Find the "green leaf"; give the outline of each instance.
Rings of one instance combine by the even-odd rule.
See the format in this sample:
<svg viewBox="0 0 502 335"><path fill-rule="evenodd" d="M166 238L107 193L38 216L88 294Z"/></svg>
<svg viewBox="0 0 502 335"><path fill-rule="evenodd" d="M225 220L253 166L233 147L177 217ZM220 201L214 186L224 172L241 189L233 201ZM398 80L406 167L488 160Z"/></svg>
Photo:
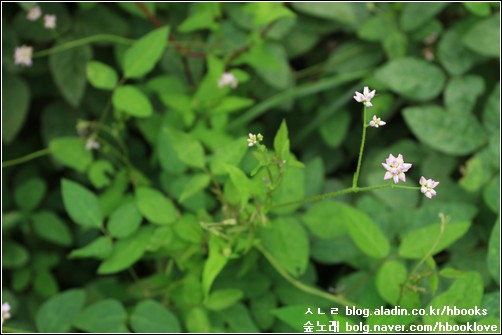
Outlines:
<svg viewBox="0 0 502 335"><path fill-rule="evenodd" d="M320 202L311 206L303 216L302 220L309 229L318 237L324 239L329 239L338 236L347 232L343 219L340 214L343 209L338 202L330 201L323 201L325 202Z"/></svg>
<svg viewBox="0 0 502 335"><path fill-rule="evenodd" d="M500 219L498 219L492 229L488 245L487 264L487 268L493 279L500 286Z"/></svg>
<svg viewBox="0 0 502 335"><path fill-rule="evenodd" d="M317 314L317 308L314 308L314 306L304 305L291 305L283 307L273 310L272 312L277 318L298 332L304 332L304 326L307 322L311 322L316 328L318 321L320 325L321 324L328 325L330 320L328 316L330 314ZM306 314L306 312L309 308L314 311L312 315L310 314Z"/></svg>
<svg viewBox="0 0 502 335"><path fill-rule="evenodd" d="M188 242L194 243L196 244L201 242L204 238L204 232L198 221L197 217L191 214L185 214L179 221L174 224L174 230L179 237L184 240Z"/></svg>
<svg viewBox="0 0 502 335"><path fill-rule="evenodd" d="M155 189L146 187L140 187L136 189L135 197L138 207L141 213L145 218L153 223L160 225L164 225L174 223L177 217L177 211L171 200L159 191Z"/></svg>
<svg viewBox="0 0 502 335"><path fill-rule="evenodd" d="M95 240L84 247L74 250L70 253L69 258L71 259L84 258L88 258L105 259L111 254L112 248L112 242L108 237L102 236L95 239Z"/></svg>
<svg viewBox="0 0 502 335"><path fill-rule="evenodd" d="M175 315L158 302L153 300L143 300L137 304L131 316L130 323L132 329L138 333L177 333L182 331L178 320Z"/></svg>
<svg viewBox="0 0 502 335"><path fill-rule="evenodd" d="M401 257L406 258L417 259L421 258L430 252L431 256L436 254L448 247L454 242L466 234L470 227L470 222L456 222L447 224L442 235L441 234L441 224L435 224L429 225L423 228L414 230L403 236L398 252ZM441 235L441 240L436 244L437 239Z"/></svg>
<svg viewBox="0 0 502 335"><path fill-rule="evenodd" d="M440 68L424 60L411 57L404 57L390 61L376 71L375 75L378 80L388 85L391 90L411 100L418 101L425 101L433 98L440 94L445 82L445 76Z"/></svg>
<svg viewBox="0 0 502 335"><path fill-rule="evenodd" d="M208 312L203 308L199 307L195 307L190 309L186 316L185 321L185 325L188 331L192 333L209 333L211 329L211 324L209 318Z"/></svg>
<svg viewBox="0 0 502 335"><path fill-rule="evenodd" d="M170 128L165 128L161 131L166 133L173 148L180 161L190 166L198 168L203 168L205 164L204 150L202 146L199 141L198 141L189 134Z"/></svg>
<svg viewBox="0 0 502 335"><path fill-rule="evenodd" d="M454 281L452 285L444 292L434 298L426 308L428 310L433 307L436 310L443 310L443 306L449 306L451 309L453 305L458 309L473 309L481 305L483 293L483 282L479 273L475 272L469 272ZM437 313L433 315L430 313L422 318L426 324L433 324L436 322L450 322L454 321L463 323L477 317L473 315L460 315L454 316L447 313Z"/></svg>
<svg viewBox="0 0 502 335"><path fill-rule="evenodd" d="M115 108L129 115L137 117L149 117L153 112L153 108L149 100L139 89L134 86L130 85L125 85L118 88L114 91L112 101Z"/></svg>
<svg viewBox="0 0 502 335"><path fill-rule="evenodd" d="M305 194L305 169L296 167L290 166L285 169L283 180L281 185L273 194L272 198L274 204L281 204L299 200L303 198ZM296 204L285 207L274 209L272 211L279 214L291 213L301 206L301 204ZM290 155L289 164L291 165L295 162L292 155Z"/></svg>
<svg viewBox="0 0 502 335"><path fill-rule="evenodd" d="M97 302L87 307L79 313L73 322L73 325L77 328L84 331L92 333L105 333L128 332L125 325L128 316L126 311L120 302L114 299L106 299Z"/></svg>
<svg viewBox="0 0 502 335"><path fill-rule="evenodd" d="M208 187L211 181L211 180L209 176L204 174L196 174L191 178L185 186L185 187L182 194L180 195L179 200L182 203L187 199L199 192L203 190Z"/></svg>
<svg viewBox="0 0 502 335"><path fill-rule="evenodd" d="M54 243L61 246L67 246L71 245L73 239L70 231L66 223L55 213L47 210L43 210L36 213L32 216L33 223L33 227L36 234L43 239Z"/></svg>
<svg viewBox="0 0 502 335"><path fill-rule="evenodd" d="M288 160L289 158L290 141L289 141L287 124L285 120L283 120L274 138L274 149L277 157L281 160Z"/></svg>
<svg viewBox="0 0 502 335"><path fill-rule="evenodd" d="M88 176L90 180L94 187L98 188L102 188L106 186L110 185L111 181L109 176L106 174L114 174L115 170L111 162L107 160L97 160L92 163L88 171Z"/></svg>
<svg viewBox="0 0 502 335"><path fill-rule="evenodd" d="M87 189L79 184L64 178L61 183L63 201L66 210L72 220L76 223L86 228L98 228L102 227L103 216L97 197Z"/></svg>
<svg viewBox="0 0 502 335"><path fill-rule="evenodd" d="M473 152L481 146L486 143L486 137L483 129L477 120L474 115L470 114L459 117L453 113L446 111L438 106L430 105L425 106L409 107L404 109L403 113L405 121L414 134L420 141L441 152L452 155L465 155Z"/></svg>
<svg viewBox="0 0 502 335"><path fill-rule="evenodd" d="M86 296L84 290L76 289L63 292L53 297L44 303L38 310L35 317L36 326L39 332L48 333L65 333L71 331L71 325L74 319L80 311L83 308Z"/></svg>
<svg viewBox="0 0 502 335"><path fill-rule="evenodd" d="M491 8L490 3L486 2L462 2L463 6L465 7L472 13L479 16L488 16L491 12Z"/></svg>
<svg viewBox="0 0 502 335"><path fill-rule="evenodd" d="M439 61L448 72L453 75L461 75L468 71L480 57L463 45L461 39L461 33L455 29L450 29L443 34L439 42L437 55Z"/></svg>
<svg viewBox="0 0 502 335"><path fill-rule="evenodd" d="M186 169L186 165L181 161L176 152L174 148L171 140L166 131L162 130L163 131L159 131L157 142L157 150L161 167L165 172L176 175L182 174Z"/></svg>
<svg viewBox="0 0 502 335"><path fill-rule="evenodd" d="M272 221L269 227L264 229L260 233L261 238L264 246L283 268L296 277L298 277L305 272L308 264L309 254L309 243L307 231L304 228L294 217L280 218Z"/></svg>
<svg viewBox="0 0 502 335"><path fill-rule="evenodd" d="M56 160L64 165L82 173L86 171L89 165L92 163L93 157L90 151L85 149L85 141L84 141L77 137L59 137L50 141L49 148L51 153Z"/></svg>
<svg viewBox="0 0 502 335"><path fill-rule="evenodd" d="M128 237L138 230L142 220L142 216L135 201L131 201L123 204L112 213L108 222L107 226L110 233L113 237L119 238L123 238Z"/></svg>
<svg viewBox="0 0 502 335"><path fill-rule="evenodd" d="M13 140L21 129L26 119L30 100L30 91L24 80L16 76L13 76L5 73L3 78L4 82L9 83L8 85L2 85L2 139L8 144Z"/></svg>
<svg viewBox="0 0 502 335"><path fill-rule="evenodd" d="M234 166L226 164L225 167L236 190L239 195L242 209L246 205L253 190L253 185L252 183L242 170Z"/></svg>
<svg viewBox="0 0 502 335"><path fill-rule="evenodd" d="M2 243L2 266L8 268L18 268L23 267L27 263L30 258L30 254L25 247L17 243L8 240L4 242L6 243Z"/></svg>
<svg viewBox="0 0 502 335"><path fill-rule="evenodd" d="M203 12L196 13L187 17L177 28L178 32L187 33L199 30L207 29L215 31L219 26L217 22L215 22L215 14L207 11Z"/></svg>
<svg viewBox="0 0 502 335"><path fill-rule="evenodd" d="M272 313L273 310L277 308L278 302L276 296L271 294L266 293L253 298L252 298L250 302L250 311L253 318L262 331L271 328L275 321L275 317Z"/></svg>
<svg viewBox="0 0 502 335"><path fill-rule="evenodd" d="M346 111L340 111L335 114L329 119L320 126L319 130L323 140L330 148L336 148L342 144L349 130L350 123L351 119L351 115Z"/></svg>
<svg viewBox="0 0 502 335"><path fill-rule="evenodd" d="M204 306L210 310L219 311L227 308L233 305L239 301L243 296L243 291L236 289L223 289L221 290L217 290L210 294L204 302Z"/></svg>
<svg viewBox="0 0 502 335"><path fill-rule="evenodd" d="M404 284L407 279L407 270L405 265L400 261L396 260L392 260L387 262L382 266L379 269L377 273L375 283L378 291L381 297L387 302L393 305L396 305L400 298L402 285Z"/></svg>
<svg viewBox="0 0 502 335"><path fill-rule="evenodd" d="M491 92L484 106L483 112L482 116L483 124L485 128L489 134L499 134L500 130L500 83L497 83Z"/></svg>
<svg viewBox="0 0 502 335"><path fill-rule="evenodd" d="M500 14L496 14L491 17L481 21L474 25L464 36L462 40L466 47L482 55L493 57L500 57Z"/></svg>
<svg viewBox="0 0 502 335"><path fill-rule="evenodd" d="M219 114L226 114L234 112L251 106L254 104L254 100L247 98L234 96L230 96L224 98L221 102L215 109L211 111L212 115Z"/></svg>
<svg viewBox="0 0 502 335"><path fill-rule="evenodd" d="M466 166L465 174L459 181L460 186L466 190L470 192L475 192L481 189L483 185L485 180L485 175L484 177L485 172L484 163L480 157L475 156L467 161Z"/></svg>
<svg viewBox="0 0 502 335"><path fill-rule="evenodd" d="M125 53L123 66L124 70L124 74L126 78L140 78L152 70L161 57L167 44L167 42L169 31L169 27L164 27L159 29L154 30L135 42Z"/></svg>
<svg viewBox="0 0 502 335"><path fill-rule="evenodd" d="M239 165L247 150L246 142L244 138L239 138L235 140L227 143L216 149L216 150L210 161L210 168L212 172L216 175L222 175L227 173L225 166L226 165L240 166Z"/></svg>
<svg viewBox="0 0 502 335"><path fill-rule="evenodd" d="M14 199L17 206L21 209L25 211L30 211L36 208L42 200L46 192L47 186L43 179L39 178L31 178L15 188L14 193Z"/></svg>
<svg viewBox="0 0 502 335"><path fill-rule="evenodd" d="M109 274L118 272L128 268L140 259L145 252L153 232L153 227L143 227L135 234L127 238L119 240L114 244L113 249L109 257L101 263L98 269L98 274Z"/></svg>
<svg viewBox="0 0 502 335"><path fill-rule="evenodd" d="M406 3L400 17L400 24L402 28L405 32L409 32L421 27L434 17L446 7L449 4L445 2L435 2L431 3Z"/></svg>
<svg viewBox="0 0 502 335"><path fill-rule="evenodd" d="M369 15L369 11L366 5L362 3L332 2L334 3L312 2L292 2L292 7L299 12L321 18L335 21L340 23L350 29L356 28L362 24Z"/></svg>
<svg viewBox="0 0 502 335"><path fill-rule="evenodd" d="M251 317L249 313L248 308L241 303L237 303L220 313L218 313L221 320L221 323L226 325L225 332L232 333L258 333L259 331Z"/></svg>
<svg viewBox="0 0 502 335"><path fill-rule="evenodd" d="M475 105L478 97L484 92L485 86L483 78L476 75L468 75L461 77L455 77L449 80L444 93L444 101L448 110L454 113L467 114L471 112Z"/></svg>
<svg viewBox="0 0 502 335"><path fill-rule="evenodd" d="M79 106L85 91L86 81L86 65L92 56L92 50L89 45L68 49L63 52L54 53L49 56L49 61L51 72L55 82L66 101L74 108Z"/></svg>
<svg viewBox="0 0 502 335"><path fill-rule="evenodd" d="M255 25L261 26L266 25L280 18L285 17L294 17L295 15L291 10L286 7L281 3L259 2L261 3L248 3L242 7L243 11L248 12L253 14L253 20Z"/></svg>
<svg viewBox="0 0 502 335"><path fill-rule="evenodd" d="M87 78L92 85L98 89L111 90L117 85L118 80L118 76L115 70L111 67L105 64L98 61L91 61L87 63L86 73Z"/></svg>
<svg viewBox="0 0 502 335"><path fill-rule="evenodd" d="M500 195L500 177L498 176L492 179L484 189L483 192L483 197L486 204L494 213L499 213Z"/></svg>
<svg viewBox="0 0 502 335"><path fill-rule="evenodd" d="M394 14L389 11L384 11L371 17L362 24L358 31L358 37L364 40L371 41L383 41L386 37L395 32L397 28L397 23L396 25Z"/></svg>
<svg viewBox="0 0 502 335"><path fill-rule="evenodd" d="M369 216L358 210L345 204L337 203L338 208L338 219L343 222L344 225L352 239L361 251L368 256L375 258L382 258L388 255L390 248L389 242L378 226L373 221Z"/></svg>
<svg viewBox="0 0 502 335"><path fill-rule="evenodd" d="M209 238L208 247L209 251L209 255L207 260L204 265L202 276L202 284L204 295L208 296L212 285L215 279L228 262L228 257L232 251L225 243L221 238L211 234Z"/></svg>
<svg viewBox="0 0 502 335"><path fill-rule="evenodd" d="M36 271L34 276L32 286L33 284L33 290L39 295L46 298L56 295L58 293L59 289L57 280L53 274L47 269L42 269Z"/></svg>

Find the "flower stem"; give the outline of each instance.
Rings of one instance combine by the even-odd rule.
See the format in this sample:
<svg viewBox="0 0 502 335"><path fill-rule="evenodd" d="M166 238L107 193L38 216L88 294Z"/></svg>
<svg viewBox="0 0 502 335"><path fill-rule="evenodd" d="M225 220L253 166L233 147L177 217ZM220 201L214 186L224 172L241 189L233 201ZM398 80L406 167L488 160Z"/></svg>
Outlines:
<svg viewBox="0 0 502 335"><path fill-rule="evenodd" d="M57 45L52 48L36 52L33 54L33 58L39 58L51 55L57 53L61 52L77 47L89 44L95 42L102 42L106 41L126 45L132 45L135 41L131 39L126 38L119 36L108 34L98 34L94 35L68 42L63 44Z"/></svg>
<svg viewBox="0 0 502 335"><path fill-rule="evenodd" d="M22 157L2 162L2 168L16 165L24 163L33 159L35 159L41 157L50 153L50 148L46 148L29 154Z"/></svg>
<svg viewBox="0 0 502 335"><path fill-rule="evenodd" d="M314 287L309 286L294 278L290 275L268 251L260 245L256 245L255 248L259 250L272 266L280 275L294 286L299 289L305 292L325 299L344 306L354 306L359 307L358 305L348 300L341 296L331 294Z"/></svg>
<svg viewBox="0 0 502 335"><path fill-rule="evenodd" d="M375 186L363 187L352 187L329 193L314 196L298 200L271 206L270 209L273 209L297 204L301 204L305 203L314 202L330 198L334 198L345 194L363 192L370 191L387 188L405 189L414 190L419 190L421 187L403 186L390 183Z"/></svg>
<svg viewBox="0 0 502 335"><path fill-rule="evenodd" d="M357 188L358 181L359 177L361 164L362 160L365 143L366 133L366 107L364 104L363 113L363 128L361 144L360 149L357 166L356 171L353 178L353 188Z"/></svg>

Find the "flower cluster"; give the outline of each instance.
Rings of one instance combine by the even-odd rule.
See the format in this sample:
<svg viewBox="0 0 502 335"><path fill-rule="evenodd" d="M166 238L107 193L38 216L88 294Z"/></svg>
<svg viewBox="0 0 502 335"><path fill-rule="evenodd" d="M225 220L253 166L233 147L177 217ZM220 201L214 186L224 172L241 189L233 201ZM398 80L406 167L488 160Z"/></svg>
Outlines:
<svg viewBox="0 0 502 335"><path fill-rule="evenodd" d="M378 116L374 115L372 120L370 121L369 125L372 127L379 128L377 127L382 126L386 124L386 122L382 121L381 118L377 118L377 117Z"/></svg>
<svg viewBox="0 0 502 335"><path fill-rule="evenodd" d="M229 86L234 89L238 86L238 82L236 77L231 73L227 72L223 73L219 80L218 85L219 88L222 88L226 86Z"/></svg>
<svg viewBox="0 0 502 335"><path fill-rule="evenodd" d="M14 59L16 65L27 66L31 66L32 64L32 58L33 48L29 46L23 45L20 47L15 48Z"/></svg>
<svg viewBox="0 0 502 335"><path fill-rule="evenodd" d="M55 29L56 27L56 15L53 15L48 14L44 15L44 27L47 29Z"/></svg>
<svg viewBox="0 0 502 335"><path fill-rule="evenodd" d="M249 136L247 140L248 142L248 146L251 147L258 143L259 142L263 140L263 136L259 133L256 135L249 133Z"/></svg>
<svg viewBox="0 0 502 335"><path fill-rule="evenodd" d="M35 6L30 9L27 14L26 17L29 21L35 21L39 18L41 17L42 13L40 6Z"/></svg>
<svg viewBox="0 0 502 335"><path fill-rule="evenodd" d="M4 321L11 318L11 316L10 312L11 308L9 304L7 303L3 303L2 306L1 321L2 327L4 322Z"/></svg>
<svg viewBox="0 0 502 335"><path fill-rule="evenodd" d="M390 154L385 163L382 163L383 166L387 171L384 176L384 180L392 179L397 184L400 180L404 182L406 181L405 173L411 168L412 164L408 163L404 163L403 155L399 154L397 158Z"/></svg>
<svg viewBox="0 0 502 335"><path fill-rule="evenodd" d="M14 54L14 61L16 65L25 66L32 66L33 47L24 45L20 46L21 47L16 47ZM35 6L29 10L25 18L30 21L35 21L39 19L42 15L42 11L40 6ZM56 15L50 14L44 14L44 28L52 30L56 28Z"/></svg>
<svg viewBox="0 0 502 335"><path fill-rule="evenodd" d="M425 194L426 197L430 199L434 196L436 195L436 191L433 189L440 183L431 179L426 179L423 175L420 180L421 189L421 193Z"/></svg>
<svg viewBox="0 0 502 335"><path fill-rule="evenodd" d="M366 107L370 107L373 106L371 102L371 100L374 96L376 92L376 90L374 90L370 92L368 87L366 85L363 90L363 94L360 94L362 93L356 91L355 94L355 96L353 98L358 102L359 102L363 103Z"/></svg>

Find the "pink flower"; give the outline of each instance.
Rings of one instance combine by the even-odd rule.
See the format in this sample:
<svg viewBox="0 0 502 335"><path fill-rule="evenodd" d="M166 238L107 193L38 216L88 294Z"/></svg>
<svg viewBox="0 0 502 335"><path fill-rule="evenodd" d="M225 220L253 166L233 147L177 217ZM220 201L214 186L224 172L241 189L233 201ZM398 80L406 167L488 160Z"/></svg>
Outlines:
<svg viewBox="0 0 502 335"><path fill-rule="evenodd" d="M16 47L14 56L15 64L18 65L27 66L31 66L32 64L32 59L33 47L32 47L24 45L20 47Z"/></svg>
<svg viewBox="0 0 502 335"><path fill-rule="evenodd" d="M376 115L374 115L372 121L370 121L369 125L372 127L379 128L377 127L382 126L386 124L386 122L382 121L381 118L377 118Z"/></svg>
<svg viewBox="0 0 502 335"><path fill-rule="evenodd" d="M38 19L42 14L42 12L40 6L35 6L29 10L26 16L26 18L30 21L34 21Z"/></svg>
<svg viewBox="0 0 502 335"><path fill-rule="evenodd" d="M55 29L56 27L56 15L53 15L48 14L44 15L44 27L47 29Z"/></svg>
<svg viewBox="0 0 502 335"><path fill-rule="evenodd" d="M397 158L390 154L385 163L382 163L383 166L387 171L384 176L384 180L389 180L391 177L396 185L400 180L404 182L406 181L405 173L413 166L409 163L404 163L403 155L399 154Z"/></svg>
<svg viewBox="0 0 502 335"><path fill-rule="evenodd" d="M370 102L373 97L374 97L376 90L374 90L370 92L368 87L366 86L365 85L362 95L361 93L356 91L355 94L355 96L353 98L358 102L362 102L366 107L370 107L373 106L371 102Z"/></svg>
<svg viewBox="0 0 502 335"><path fill-rule="evenodd" d="M4 321L11 318L11 316L10 312L11 308L8 302L2 304L2 312L1 317L2 327L4 322Z"/></svg>
<svg viewBox="0 0 502 335"><path fill-rule="evenodd" d="M236 78L232 73L226 72L227 73L223 73L218 83L218 87L221 88L226 87L224 86L229 86L234 89L237 87L238 83L237 79Z"/></svg>
<svg viewBox="0 0 502 335"><path fill-rule="evenodd" d="M430 179L426 179L422 176L420 180L421 190L421 191L426 197L430 199L434 196L436 195L436 191L433 189L440 183Z"/></svg>

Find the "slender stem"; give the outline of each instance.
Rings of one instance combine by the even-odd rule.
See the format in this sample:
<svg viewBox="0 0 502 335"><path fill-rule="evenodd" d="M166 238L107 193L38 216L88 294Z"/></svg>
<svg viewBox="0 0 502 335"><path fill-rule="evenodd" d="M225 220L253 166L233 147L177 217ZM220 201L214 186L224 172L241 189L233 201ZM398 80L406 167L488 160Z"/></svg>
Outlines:
<svg viewBox="0 0 502 335"><path fill-rule="evenodd" d="M353 179L353 188L357 187L360 171L362 160L364 150L366 134L366 107L364 104L363 113L363 128L361 144L359 154L356 172L355 173Z"/></svg>
<svg viewBox="0 0 502 335"><path fill-rule="evenodd" d="M370 191L387 188L405 189L414 190L419 190L421 187L406 186L398 185L390 183L381 185L365 187L352 187L334 192L318 195L298 200L271 206L270 209L273 209L298 204L320 201L325 199L332 198L351 193L354 193Z"/></svg>
<svg viewBox="0 0 502 335"><path fill-rule="evenodd" d="M359 307L358 305L340 296L331 294L316 288L305 284L298 280L292 277L278 262L267 250L260 245L254 246L259 250L274 268L280 275L294 286L299 289L305 292L325 299L341 305L348 306L354 306Z"/></svg>
<svg viewBox="0 0 502 335"><path fill-rule="evenodd" d="M46 155L50 153L50 148L46 148L29 154L22 157L2 162L2 168L16 165L24 163L33 159L35 159Z"/></svg>
<svg viewBox="0 0 502 335"><path fill-rule="evenodd" d="M52 47L52 48L39 51L33 54L33 58L39 58L51 55L57 53L65 51L69 49L89 44L95 42L100 42L107 41L117 43L117 44L132 45L135 41L130 39L119 36L108 34L97 34L72 41Z"/></svg>

